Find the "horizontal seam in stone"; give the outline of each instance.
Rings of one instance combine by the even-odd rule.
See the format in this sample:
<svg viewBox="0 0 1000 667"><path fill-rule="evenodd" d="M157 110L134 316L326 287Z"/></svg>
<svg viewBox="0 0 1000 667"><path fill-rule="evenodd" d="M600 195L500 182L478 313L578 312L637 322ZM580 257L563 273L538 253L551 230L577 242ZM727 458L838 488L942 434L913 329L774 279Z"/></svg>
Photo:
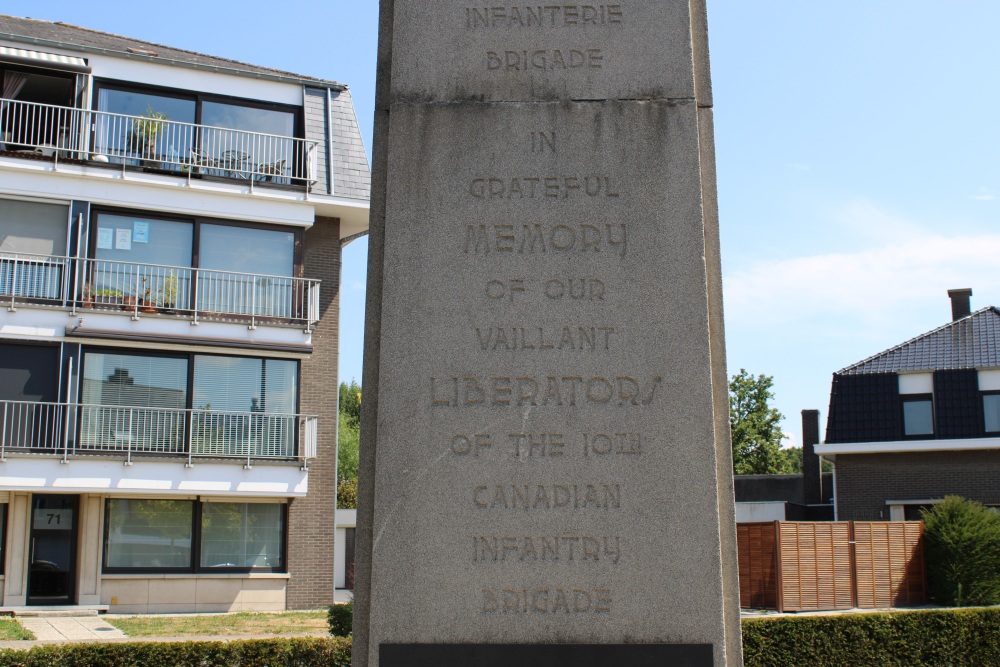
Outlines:
<svg viewBox="0 0 1000 667"><path fill-rule="evenodd" d="M696 98L692 97L675 98L649 97L637 97L635 98L573 98L550 100L456 100L434 101L401 101L393 102L390 106L440 106L464 104L498 105L505 104L560 104L568 102L572 103L609 102L660 102L678 104L696 102Z"/></svg>

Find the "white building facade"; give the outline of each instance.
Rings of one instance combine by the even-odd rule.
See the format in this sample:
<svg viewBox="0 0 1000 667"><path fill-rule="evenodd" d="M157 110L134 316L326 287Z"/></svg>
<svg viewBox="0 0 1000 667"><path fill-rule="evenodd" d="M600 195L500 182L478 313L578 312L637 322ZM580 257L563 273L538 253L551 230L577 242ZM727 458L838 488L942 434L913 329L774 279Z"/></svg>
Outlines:
<svg viewBox="0 0 1000 667"><path fill-rule="evenodd" d="M340 251L344 241L367 230L368 221L368 166L346 86L59 24L0 15L0 437L2 607L92 605L115 612L224 611L317 607L333 601L336 474L336 417Z"/></svg>

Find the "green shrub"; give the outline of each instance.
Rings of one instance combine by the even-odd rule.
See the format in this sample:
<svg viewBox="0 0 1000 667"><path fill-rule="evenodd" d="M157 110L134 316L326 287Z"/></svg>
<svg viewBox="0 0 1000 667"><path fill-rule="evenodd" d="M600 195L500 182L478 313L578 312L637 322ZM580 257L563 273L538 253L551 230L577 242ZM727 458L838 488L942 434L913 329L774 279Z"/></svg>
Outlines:
<svg viewBox="0 0 1000 667"><path fill-rule="evenodd" d="M352 480L341 480L338 485L337 498L337 507L341 509L357 509L357 479Z"/></svg>
<svg viewBox="0 0 1000 667"><path fill-rule="evenodd" d="M290 638L220 642L158 642L84 643L37 646L29 650L0 650L0 667L161 667L165 665L178 667L349 667L351 660L351 640L347 638Z"/></svg>
<svg viewBox="0 0 1000 667"><path fill-rule="evenodd" d="M923 513L925 525L924 539L930 598L940 604L950 606L967 606L1000 604L1000 513L995 512L978 503L955 496L947 496L944 501Z"/></svg>
<svg viewBox="0 0 1000 667"><path fill-rule="evenodd" d="M338 427L338 478L343 479L356 479L358 475L359 463L359 427L356 422L352 423L347 415L340 413Z"/></svg>
<svg viewBox="0 0 1000 667"><path fill-rule="evenodd" d="M869 667L886 665L912 667L1000 667L1000 608L982 609L942 610L744 619L742 624L745 667Z"/></svg>
<svg viewBox="0 0 1000 667"><path fill-rule="evenodd" d="M335 604L330 606L328 612L328 622L331 635L345 637L351 634L353 621L353 601L350 601L345 604Z"/></svg>

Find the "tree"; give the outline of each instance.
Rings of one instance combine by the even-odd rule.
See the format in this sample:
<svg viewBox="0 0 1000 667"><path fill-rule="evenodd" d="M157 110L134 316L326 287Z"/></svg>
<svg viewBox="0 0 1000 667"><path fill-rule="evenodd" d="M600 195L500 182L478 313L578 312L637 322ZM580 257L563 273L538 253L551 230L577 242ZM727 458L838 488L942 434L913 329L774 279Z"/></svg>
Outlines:
<svg viewBox="0 0 1000 667"><path fill-rule="evenodd" d="M339 412L347 416L348 420L353 426L358 427L360 420L361 398L362 394L360 385L352 378L350 384L342 382L339 387Z"/></svg>
<svg viewBox="0 0 1000 667"><path fill-rule="evenodd" d="M361 387L352 379L351 383L341 383L339 387L338 444L338 478L342 480L357 480L359 461L359 439L360 421Z"/></svg>
<svg viewBox="0 0 1000 667"><path fill-rule="evenodd" d="M781 442L784 436L778 424L783 417L777 409L770 407L768 402L775 397L772 392L773 378L762 374L755 376L742 369L732 379L729 385L730 403L730 422L735 474L773 474L793 472L790 458L781 451Z"/></svg>

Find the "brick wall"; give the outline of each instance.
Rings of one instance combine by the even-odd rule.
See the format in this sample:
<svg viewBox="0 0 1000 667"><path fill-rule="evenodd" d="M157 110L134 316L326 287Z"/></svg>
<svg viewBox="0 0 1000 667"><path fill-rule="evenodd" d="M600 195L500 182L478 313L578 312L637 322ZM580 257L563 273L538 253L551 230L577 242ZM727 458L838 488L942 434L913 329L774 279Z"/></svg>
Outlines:
<svg viewBox="0 0 1000 667"><path fill-rule="evenodd" d="M1000 504L1000 450L968 451L889 454L838 455L836 465L838 519L868 521L889 520L889 507L885 504L886 500L941 498L946 495L958 495L991 505Z"/></svg>
<svg viewBox="0 0 1000 667"><path fill-rule="evenodd" d="M305 276L321 280L321 319L313 334L313 351L311 357L302 362L300 382L300 412L318 415L318 458L310 463L308 496L293 500L289 510L288 559L290 578L287 590L287 606L291 609L313 608L331 604L333 600L334 542L335 533L334 512L336 497L336 435L338 388L339 318L339 287L341 260L339 237L339 223L338 219L317 217L314 226L305 233Z"/></svg>

